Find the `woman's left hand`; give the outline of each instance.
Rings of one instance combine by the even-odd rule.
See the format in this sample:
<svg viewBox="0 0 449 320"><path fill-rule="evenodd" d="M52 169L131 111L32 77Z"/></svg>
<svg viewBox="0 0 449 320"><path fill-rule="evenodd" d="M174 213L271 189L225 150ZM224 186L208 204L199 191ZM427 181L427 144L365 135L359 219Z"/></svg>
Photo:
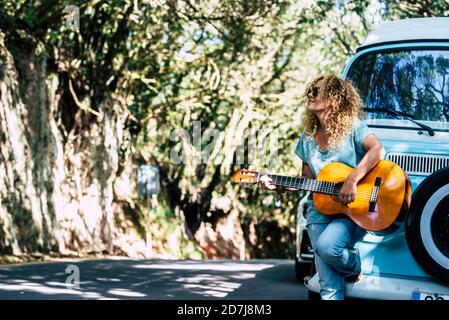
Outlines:
<svg viewBox="0 0 449 320"><path fill-rule="evenodd" d="M346 179L340 191L339 195L338 200L346 205L354 201L356 192L357 183L354 179L349 178L347 179Z"/></svg>

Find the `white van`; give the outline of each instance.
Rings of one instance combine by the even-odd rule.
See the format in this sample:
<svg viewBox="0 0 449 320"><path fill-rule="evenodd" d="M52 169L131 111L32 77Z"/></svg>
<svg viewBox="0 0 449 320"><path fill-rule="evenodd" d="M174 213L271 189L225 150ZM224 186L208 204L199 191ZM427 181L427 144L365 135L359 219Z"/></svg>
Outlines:
<svg viewBox="0 0 449 320"><path fill-rule="evenodd" d="M358 282L346 285L346 297L377 299L449 300L449 18L419 18L384 23L371 32L344 69L342 78L351 80L360 93L366 107L367 123L384 145L386 153L385 159L395 162L409 175L413 192L410 208L404 220L396 222L396 230L383 234L369 234L357 244L362 260L362 279ZM314 255L305 228L305 211L303 200L298 207L296 273L299 280L304 281L311 297L315 297L320 290L318 275L314 271L304 279L304 275L310 272Z"/></svg>

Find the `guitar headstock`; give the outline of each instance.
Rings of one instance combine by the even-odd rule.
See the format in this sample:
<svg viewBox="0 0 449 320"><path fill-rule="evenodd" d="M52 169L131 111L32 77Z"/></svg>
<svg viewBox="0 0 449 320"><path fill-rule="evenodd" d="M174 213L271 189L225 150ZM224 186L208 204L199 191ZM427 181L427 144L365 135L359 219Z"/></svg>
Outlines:
<svg viewBox="0 0 449 320"><path fill-rule="evenodd" d="M233 175L231 180L235 183L247 185L252 185L258 183L258 172L249 170L241 169L242 170L237 170Z"/></svg>

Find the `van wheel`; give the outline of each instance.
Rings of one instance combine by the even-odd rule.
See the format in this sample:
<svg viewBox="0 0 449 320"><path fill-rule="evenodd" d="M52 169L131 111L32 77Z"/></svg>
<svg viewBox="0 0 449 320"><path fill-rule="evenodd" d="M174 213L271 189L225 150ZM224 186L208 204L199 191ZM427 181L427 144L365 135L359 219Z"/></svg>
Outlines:
<svg viewBox="0 0 449 320"><path fill-rule="evenodd" d="M424 180L415 191L410 209L406 217L405 226L405 233L408 245L412 254L418 263L424 270L437 279L449 284L449 176L449 168L444 168L434 173Z"/></svg>
<svg viewBox="0 0 449 320"><path fill-rule="evenodd" d="M321 296L320 293L318 293L308 290L308 300L321 300ZM312 277L316 273L316 269L315 262L313 259L310 269L310 276Z"/></svg>
<svg viewBox="0 0 449 320"><path fill-rule="evenodd" d="M321 300L321 298L320 294L312 291L308 290L308 300Z"/></svg>
<svg viewBox="0 0 449 320"><path fill-rule="evenodd" d="M302 283L304 279L305 276L310 275L311 269L311 264L313 263L307 262L300 262L295 256L295 272L297 281Z"/></svg>

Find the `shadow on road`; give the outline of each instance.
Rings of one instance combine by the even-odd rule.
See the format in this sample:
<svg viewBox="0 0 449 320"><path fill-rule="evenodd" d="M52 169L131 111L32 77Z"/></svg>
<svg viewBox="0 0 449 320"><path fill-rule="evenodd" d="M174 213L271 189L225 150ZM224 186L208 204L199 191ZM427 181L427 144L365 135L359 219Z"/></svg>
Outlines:
<svg viewBox="0 0 449 320"><path fill-rule="evenodd" d="M79 260L19 265L0 266L0 299L153 299L157 300L178 299L196 300L211 299L252 299L257 300L296 299L306 299L307 293L303 285L295 281L293 261L284 260L262 260L240 261L227 260L201 261L186 260L182 261L166 260L136 260L123 258L96 260ZM75 269L79 269L79 289L72 288L76 282L69 270Z"/></svg>

